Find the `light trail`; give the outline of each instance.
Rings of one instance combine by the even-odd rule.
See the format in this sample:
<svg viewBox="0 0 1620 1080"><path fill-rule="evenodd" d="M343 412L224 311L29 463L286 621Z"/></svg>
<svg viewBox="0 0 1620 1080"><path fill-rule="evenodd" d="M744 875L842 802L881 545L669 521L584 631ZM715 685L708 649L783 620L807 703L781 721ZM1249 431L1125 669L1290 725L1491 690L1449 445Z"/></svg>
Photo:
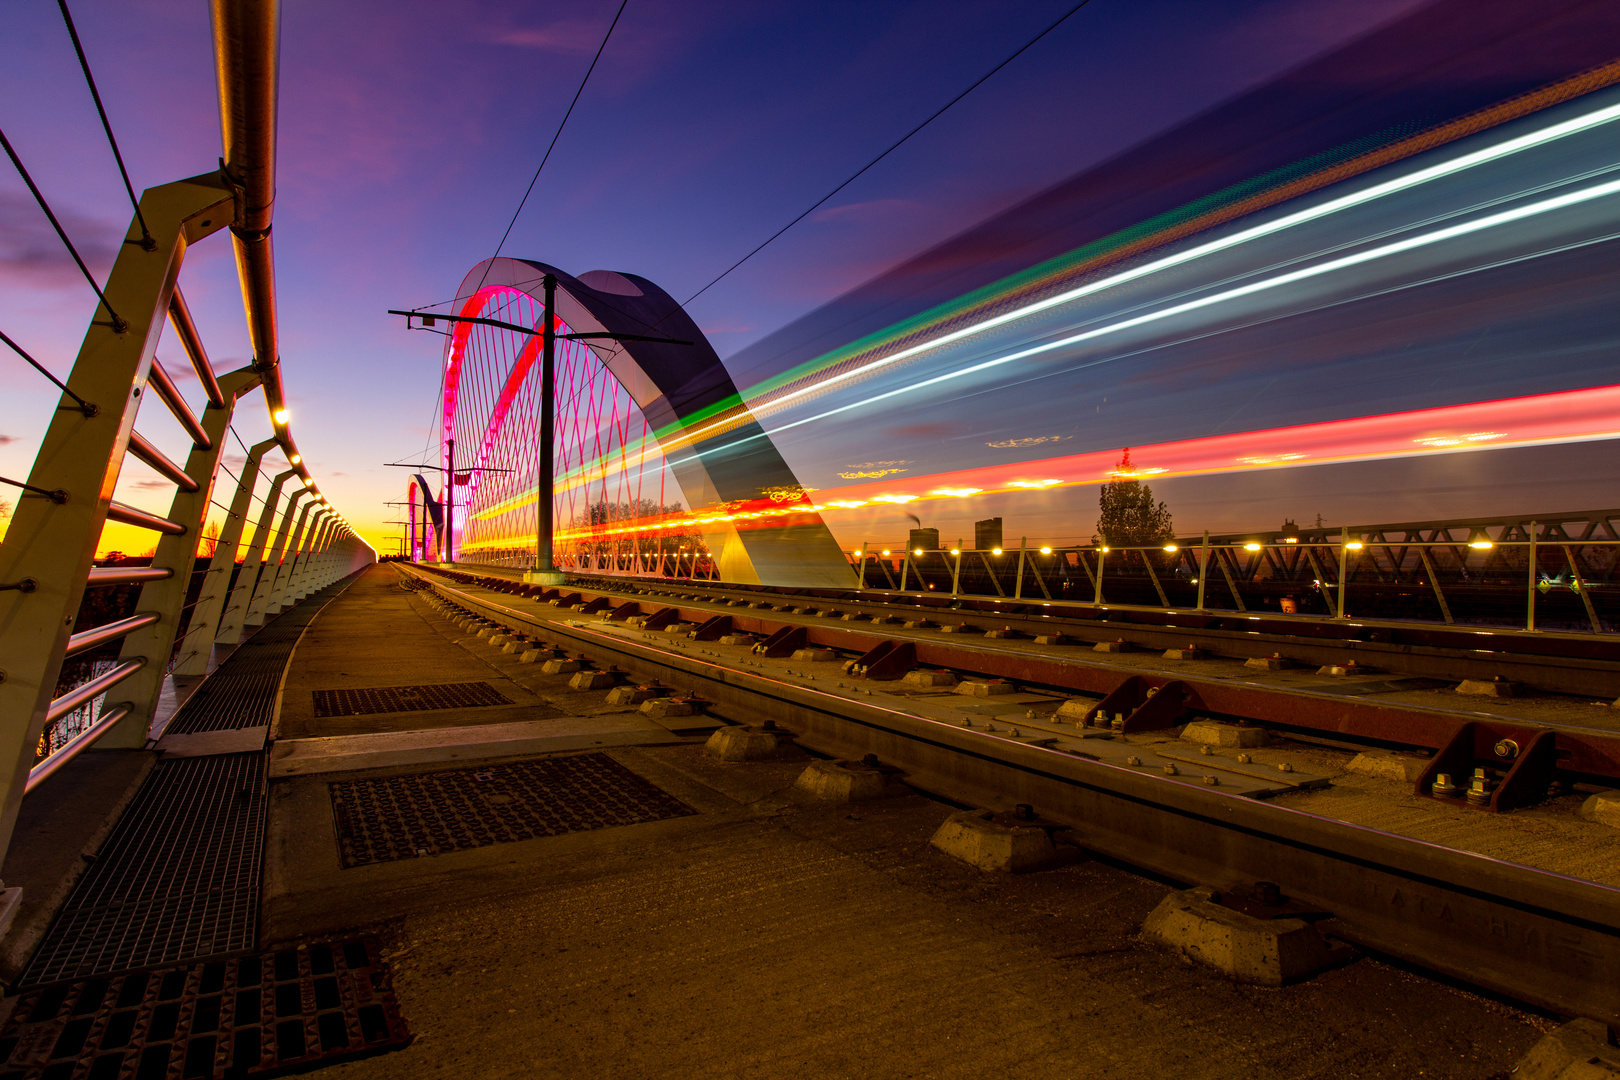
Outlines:
<svg viewBox="0 0 1620 1080"><path fill-rule="evenodd" d="M1579 134L1620 120L1620 103L1600 108L1456 157L1280 217L1110 275L939 336L817 382L755 403L749 408L756 419L779 412L795 400L945 346L1028 317L1142 279L1341 212ZM669 441L666 451L691 444L734 423L732 419L719 419ZM780 432L805 421L771 430ZM1045 348L1062 347L1063 341ZM931 384L927 380L914 388Z"/></svg>
<svg viewBox="0 0 1620 1080"><path fill-rule="evenodd" d="M622 520L603 527L569 534L596 538L672 531L696 526L729 523L742 527L785 526L794 515L907 505L932 500L1036 493L1105 482L1125 476L1162 478L1270 470L1620 438L1620 384L1593 388L1220 435L1131 447L1138 464L1125 475L1118 470L1116 449L912 477L903 482L875 483L819 491L797 503L772 506L766 501L705 507L681 514Z"/></svg>
<svg viewBox="0 0 1620 1080"><path fill-rule="evenodd" d="M1288 272L1108 324L1020 350L878 394L778 426L719 447L712 453L735 448L755 439L776 434L885 400L1011 363L1240 298L1272 290L1334 272L1571 207L1620 193L1620 179L1559 195Z"/></svg>

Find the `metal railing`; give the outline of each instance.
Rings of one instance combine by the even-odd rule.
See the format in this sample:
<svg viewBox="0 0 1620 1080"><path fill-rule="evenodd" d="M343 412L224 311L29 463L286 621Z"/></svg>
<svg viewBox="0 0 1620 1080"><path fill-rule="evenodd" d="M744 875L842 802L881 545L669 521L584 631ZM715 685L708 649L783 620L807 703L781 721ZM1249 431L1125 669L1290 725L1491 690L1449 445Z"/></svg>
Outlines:
<svg viewBox="0 0 1620 1080"><path fill-rule="evenodd" d="M215 645L236 645L247 627L377 558L320 493L293 440L280 377L270 230L274 184L277 6L272 0L214 0L213 11L225 154L219 170L145 190L45 436L0 549L0 858L8 844L22 797L88 746L137 747L147 745L165 674L205 675ZM236 248L255 359L249 366L216 377L176 280L190 247L229 227ZM254 389L263 389L272 435L251 449L193 603L185 604L236 404ZM169 511L160 515L116 502L110 497L127 454L144 462L176 487ZM149 567L91 566L107 520L149 530L159 538ZM156 396L193 443L184 463L174 461L133 430L143 399ZM73 633L86 588L139 585L135 614ZM199 416L154 354L167 321L198 375L206 401ZM240 570L235 562L264 454L278 448L292 465L272 486ZM114 667L63 693L57 692L64 659L122 643ZM96 700L114 697L88 725L39 762L36 749L46 728ZM265 557L266 540L279 516L274 553ZM281 487L294 476L298 487L283 505ZM299 500L310 499L290 529Z"/></svg>
<svg viewBox="0 0 1620 1080"><path fill-rule="evenodd" d="M1189 611L1259 611L1333 618L1399 619L1609 634L1615 632L1620 614L1620 509L1523 518L1456 520L1199 536L1148 544L1115 545L1100 539L1088 544L1062 546L1021 540L1016 548L942 549L865 544L848 554L860 589L887 592L1070 602L1084 605Z"/></svg>

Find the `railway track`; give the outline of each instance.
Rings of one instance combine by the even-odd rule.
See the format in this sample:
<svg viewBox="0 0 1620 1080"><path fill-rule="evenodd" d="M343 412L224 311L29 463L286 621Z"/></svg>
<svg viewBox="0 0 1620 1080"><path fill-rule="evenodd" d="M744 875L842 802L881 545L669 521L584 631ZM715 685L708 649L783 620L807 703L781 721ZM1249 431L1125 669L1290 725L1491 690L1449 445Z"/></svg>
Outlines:
<svg viewBox="0 0 1620 1080"><path fill-rule="evenodd" d="M1323 928L1348 942L1554 1012L1620 1026L1620 890L1307 813L1087 753L1080 727L1072 738L1035 739L990 725L968 727L939 718L878 682L839 674L836 666L805 661L795 670L752 660L760 651L718 644L716 628L742 634L781 633L808 648L842 648L847 655L882 634L872 630L833 630L765 618L760 608L723 614L689 600L670 604L582 587L521 595L513 583L400 567L451 605L631 678L695 695L732 721L774 722L811 750L839 758L872 757L919 789L964 804L1004 811L1024 802L1068 829L1083 848L1179 881L1228 888L1278 881L1290 895L1333 915ZM1063 690L1098 668L1051 658L1039 685ZM658 620L694 626L676 635L658 632ZM987 643L972 649L979 662L996 651ZM1614 753L1610 740L1594 739L1595 753Z"/></svg>

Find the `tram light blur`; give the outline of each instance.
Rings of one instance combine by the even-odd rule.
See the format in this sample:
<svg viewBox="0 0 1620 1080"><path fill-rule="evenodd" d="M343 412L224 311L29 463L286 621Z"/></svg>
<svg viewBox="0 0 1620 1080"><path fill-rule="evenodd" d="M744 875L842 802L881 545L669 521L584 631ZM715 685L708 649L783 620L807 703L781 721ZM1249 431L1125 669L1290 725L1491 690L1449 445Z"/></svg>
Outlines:
<svg viewBox="0 0 1620 1080"><path fill-rule="evenodd" d="M1255 552L1260 551L1262 546L1259 542L1248 542L1243 545L1244 551Z"/></svg>
<svg viewBox="0 0 1620 1080"><path fill-rule="evenodd" d="M1347 550L1354 551L1359 551L1363 549L1363 543L1359 541L1350 541L1344 545Z"/></svg>
<svg viewBox="0 0 1620 1080"><path fill-rule="evenodd" d="M1003 554L1003 548L997 547L992 549L992 554L999 556Z"/></svg>
<svg viewBox="0 0 1620 1080"><path fill-rule="evenodd" d="M288 421L290 417L289 409L284 408L274 411L273 418L276 425L285 425Z"/></svg>
<svg viewBox="0 0 1620 1080"><path fill-rule="evenodd" d="M1178 551L1178 546L1174 543L1170 544L1164 545L1163 550L1172 553Z"/></svg>
<svg viewBox="0 0 1620 1080"><path fill-rule="evenodd" d="M1044 546L1040 549L1040 553L1044 555L1048 555L1052 554L1052 548L1049 546Z"/></svg>

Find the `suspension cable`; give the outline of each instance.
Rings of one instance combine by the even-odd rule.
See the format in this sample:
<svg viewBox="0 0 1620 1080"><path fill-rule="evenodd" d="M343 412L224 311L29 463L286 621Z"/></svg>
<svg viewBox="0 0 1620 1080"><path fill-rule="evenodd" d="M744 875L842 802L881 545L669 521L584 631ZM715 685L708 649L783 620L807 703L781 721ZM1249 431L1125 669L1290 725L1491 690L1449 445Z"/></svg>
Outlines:
<svg viewBox="0 0 1620 1080"><path fill-rule="evenodd" d="M539 177L586 86L629 0L622 0L620 5L570 104L557 128L549 145L503 235L492 258L498 257ZM486 265L484 277L490 268ZM479 288L484 284L481 277Z"/></svg>
<svg viewBox="0 0 1620 1080"><path fill-rule="evenodd" d="M1087 5L1091 0L1080 0L1065 13L900 138L765 240L685 300L680 306L684 308L766 247L904 144L960 101Z"/></svg>
<svg viewBox="0 0 1620 1080"><path fill-rule="evenodd" d="M86 417L94 417L99 411L98 407L86 401L70 389L51 372L36 360L4 332L0 332L0 339L15 352L77 403Z"/></svg>
<svg viewBox="0 0 1620 1080"><path fill-rule="evenodd" d="M59 6L79 60L86 81L95 104L129 198L142 231L142 250L153 251L156 246L145 221L96 85L82 45L68 7L66 0L58 0Z"/></svg>
<svg viewBox="0 0 1620 1080"><path fill-rule="evenodd" d="M84 277L99 298L111 317L114 331L121 334L129 331L128 323L116 313L107 299L101 287L94 278L5 135L0 128L0 144L15 167L79 268Z"/></svg>

